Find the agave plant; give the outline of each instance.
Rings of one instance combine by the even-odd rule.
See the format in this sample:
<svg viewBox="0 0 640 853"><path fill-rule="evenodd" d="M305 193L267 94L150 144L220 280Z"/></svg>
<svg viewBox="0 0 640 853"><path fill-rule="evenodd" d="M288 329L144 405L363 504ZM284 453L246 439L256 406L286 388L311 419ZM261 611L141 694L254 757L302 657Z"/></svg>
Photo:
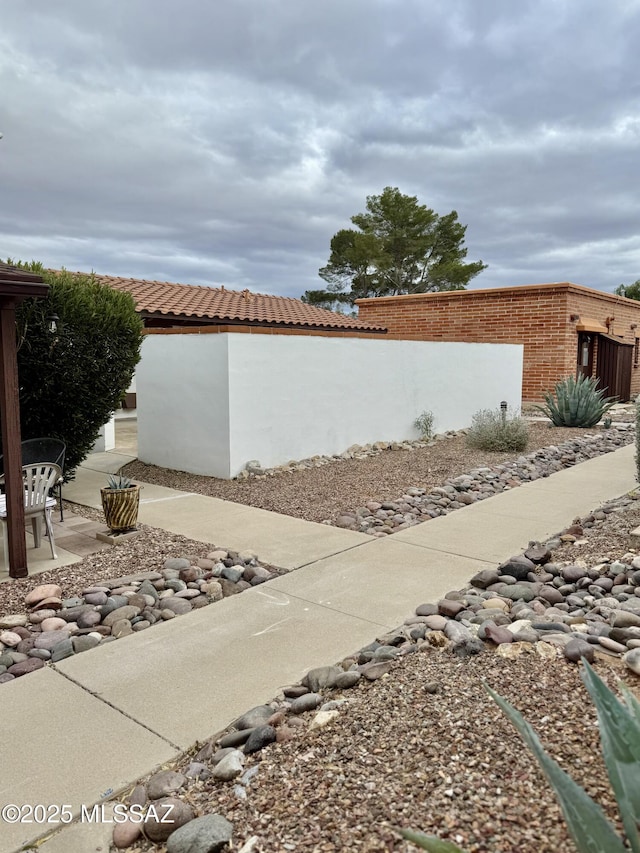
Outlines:
<svg viewBox="0 0 640 853"><path fill-rule="evenodd" d="M123 475L117 474L119 475L109 475L107 488L114 490L118 490L127 489L131 487L132 483L131 479Z"/></svg>
<svg viewBox="0 0 640 853"><path fill-rule="evenodd" d="M534 406L550 418L555 426L582 427L589 428L598 423L603 416L615 403L617 398L605 397L605 390L597 388L598 378L588 377L581 374L577 379L571 376L561 380L555 385L554 392L545 391L543 395L546 402L546 406L538 405Z"/></svg>
<svg viewBox="0 0 640 853"><path fill-rule="evenodd" d="M640 703L625 685L619 684L625 701L621 702L597 675L587 662L583 661L581 677L597 709L602 750L609 778L615 796L629 846L628 849L599 805L546 753L533 729L516 709L487 686L488 692L514 725L531 750L555 791L566 820L568 829L579 853L624 853L629 849L634 853L640 853ZM431 853L464 853L454 843L404 829L402 836Z"/></svg>

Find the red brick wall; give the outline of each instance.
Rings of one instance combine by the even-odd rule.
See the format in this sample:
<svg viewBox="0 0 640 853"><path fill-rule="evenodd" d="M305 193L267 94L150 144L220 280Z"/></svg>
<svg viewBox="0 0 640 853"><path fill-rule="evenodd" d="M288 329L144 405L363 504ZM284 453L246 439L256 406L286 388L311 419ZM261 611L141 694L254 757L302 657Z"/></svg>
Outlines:
<svg viewBox="0 0 640 853"><path fill-rule="evenodd" d="M580 319L588 318L604 325L607 318L615 317L609 326L609 332L630 342L640 335L640 303L567 283L549 285L534 285L490 290L462 291L377 298L358 301L360 319L367 322L386 325L389 337L405 339L500 343L519 343L524 345L523 401L542 400L542 392L551 387L562 377L575 374L577 361L578 321L571 321L571 315L580 315ZM632 371L632 395L640 393L640 368L634 367ZM631 330L631 324L638 324L638 328Z"/></svg>

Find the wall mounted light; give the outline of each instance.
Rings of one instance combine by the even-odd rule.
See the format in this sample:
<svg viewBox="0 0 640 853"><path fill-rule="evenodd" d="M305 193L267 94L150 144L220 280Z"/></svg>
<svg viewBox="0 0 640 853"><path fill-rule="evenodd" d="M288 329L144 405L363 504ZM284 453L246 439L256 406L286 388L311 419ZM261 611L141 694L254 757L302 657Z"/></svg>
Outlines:
<svg viewBox="0 0 640 853"><path fill-rule="evenodd" d="M571 322L575 322L579 320L581 315L573 313L575 314L571 314L569 319L570 319Z"/></svg>

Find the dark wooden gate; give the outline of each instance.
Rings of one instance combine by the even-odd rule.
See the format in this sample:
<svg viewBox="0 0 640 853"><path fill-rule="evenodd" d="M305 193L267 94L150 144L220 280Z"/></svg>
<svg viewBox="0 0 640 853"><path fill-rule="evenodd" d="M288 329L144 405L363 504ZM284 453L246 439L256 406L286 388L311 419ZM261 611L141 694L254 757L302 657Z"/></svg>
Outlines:
<svg viewBox="0 0 640 853"><path fill-rule="evenodd" d="M596 375L599 380L598 388L606 391L606 396L618 398L619 402L628 402L630 398L633 349L633 344L626 343L611 336L600 334L597 337L597 356Z"/></svg>

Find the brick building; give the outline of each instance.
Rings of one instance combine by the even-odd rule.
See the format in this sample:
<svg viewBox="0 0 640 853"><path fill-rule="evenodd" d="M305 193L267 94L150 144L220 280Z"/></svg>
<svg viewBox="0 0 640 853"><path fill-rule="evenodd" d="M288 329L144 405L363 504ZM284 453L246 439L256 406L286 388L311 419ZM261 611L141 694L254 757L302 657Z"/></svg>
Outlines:
<svg viewBox="0 0 640 853"><path fill-rule="evenodd" d="M640 393L640 302L570 283L565 282L505 288L382 297L357 300L359 321L386 327L388 337L420 340L501 343L519 343L524 344L523 401L536 401L561 378L580 373L600 378L599 387L608 389L607 394L626 401Z"/></svg>

